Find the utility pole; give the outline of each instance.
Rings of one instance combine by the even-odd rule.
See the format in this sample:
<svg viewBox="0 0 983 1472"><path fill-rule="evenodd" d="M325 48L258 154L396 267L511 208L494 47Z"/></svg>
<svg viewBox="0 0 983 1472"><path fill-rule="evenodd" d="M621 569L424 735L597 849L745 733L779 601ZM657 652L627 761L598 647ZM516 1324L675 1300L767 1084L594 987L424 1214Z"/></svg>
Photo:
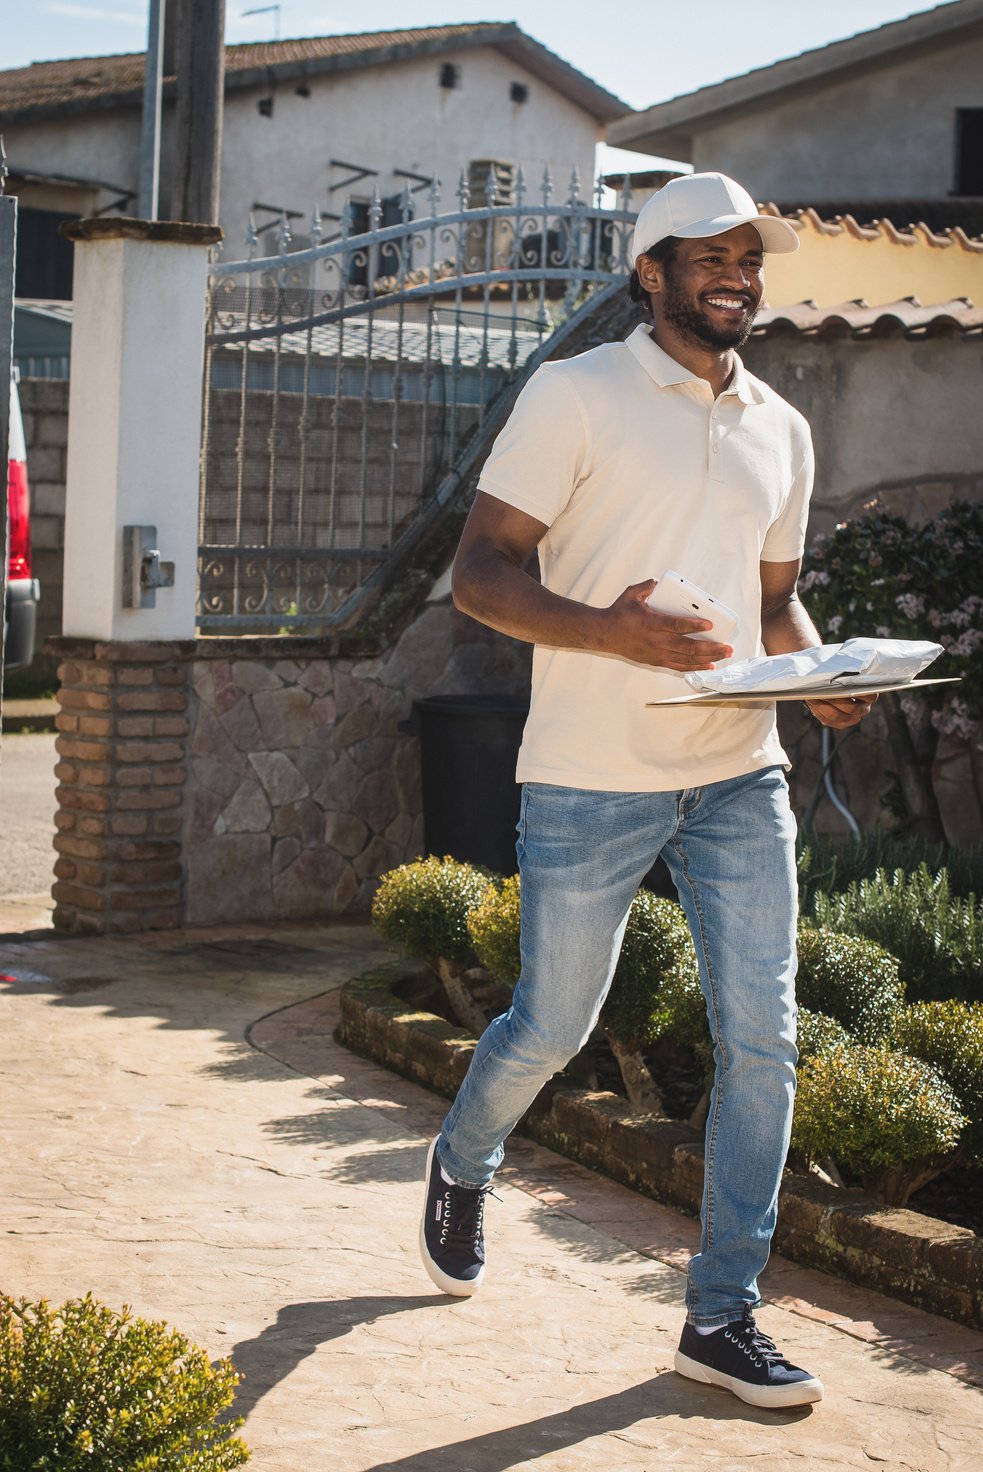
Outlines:
<svg viewBox="0 0 983 1472"><path fill-rule="evenodd" d="M225 0L178 0L175 58L176 68L176 107L174 129L174 157L170 209L171 219L203 224L218 223L222 121L224 94L224 26Z"/></svg>
<svg viewBox="0 0 983 1472"><path fill-rule="evenodd" d="M166 0L150 0L147 54L145 68L143 103L141 125L140 166L138 204L138 216L143 219L156 219L158 215L163 45L164 17Z"/></svg>

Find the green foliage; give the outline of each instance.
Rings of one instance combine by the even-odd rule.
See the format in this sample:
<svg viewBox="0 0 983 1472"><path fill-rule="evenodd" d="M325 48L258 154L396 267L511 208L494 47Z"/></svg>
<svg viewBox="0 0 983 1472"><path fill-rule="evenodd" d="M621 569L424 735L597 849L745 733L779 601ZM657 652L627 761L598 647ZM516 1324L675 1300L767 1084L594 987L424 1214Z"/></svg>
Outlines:
<svg viewBox="0 0 983 1472"><path fill-rule="evenodd" d="M641 889L635 896L630 909L620 959L600 1018L604 1029L626 1046L640 1048L689 1021L687 981L692 981L699 992L693 943L683 912L676 902ZM705 1023L705 1011L700 994L700 1003Z"/></svg>
<svg viewBox="0 0 983 1472"><path fill-rule="evenodd" d="M882 1045L866 1046L858 1044L811 1056L800 1066L792 1134L792 1148L810 1159L831 1157L857 1174L869 1190L900 1205L920 1179L925 1177L925 1166L954 1151L965 1121L950 1086L928 1064Z"/></svg>
<svg viewBox="0 0 983 1472"><path fill-rule="evenodd" d="M797 1044L801 1064L806 1058L830 1053L849 1044L852 1040L849 1033L833 1018L820 1012L814 1012L799 1006L797 1020Z"/></svg>
<svg viewBox="0 0 983 1472"><path fill-rule="evenodd" d="M87 1296L57 1307L0 1297L0 1468L5 1472L193 1472L220 1472L243 1465L250 1457L244 1442L230 1434L242 1421L214 1425L216 1416L232 1403L239 1377L227 1359L212 1368L204 1351L167 1326L116 1312Z"/></svg>
<svg viewBox="0 0 983 1472"><path fill-rule="evenodd" d="M467 915L467 926L471 944L480 962L506 985L515 986L521 967L520 940L520 897L518 876L511 876L503 881L500 887L489 886L479 902Z"/></svg>
<svg viewBox="0 0 983 1472"><path fill-rule="evenodd" d="M858 881L841 894L816 896L813 907L814 922L818 926L866 938L890 949L899 960L900 974L915 999L935 999L955 996L964 1000L983 1000L983 903L975 894L960 898L952 896L946 870L933 876L923 864L911 875L897 869L892 875L880 869L871 879Z"/></svg>
<svg viewBox="0 0 983 1472"><path fill-rule="evenodd" d="M493 882L488 874L470 865L450 858L429 857L394 869L383 876L372 904L372 923L383 938L409 955L435 963L438 957L464 966L474 960L467 926L468 914L481 900Z"/></svg>
<svg viewBox="0 0 983 1472"><path fill-rule="evenodd" d="M895 1015L904 1002L904 988L898 978L898 962L885 949L869 940L800 924L798 936L798 974L796 988L799 1003L806 1008L833 1018L863 1043L876 1043L889 1035Z"/></svg>
<svg viewBox="0 0 983 1472"><path fill-rule="evenodd" d="M963 1140L977 1157L983 1156L983 1004L969 1004L955 1000L916 1003L901 1010L895 1021L892 1041L896 1047L932 1066L949 1085L962 1111L970 1120Z"/></svg>
<svg viewBox="0 0 983 1472"><path fill-rule="evenodd" d="M797 860L800 906L804 914L810 913L817 893L834 893L848 889L852 883L873 878L879 869L913 874L924 864L933 876L946 870L951 894L959 896L983 892L983 844L978 843L962 848L923 842L913 836L902 837L882 828L875 828L855 836L831 837L800 829Z"/></svg>

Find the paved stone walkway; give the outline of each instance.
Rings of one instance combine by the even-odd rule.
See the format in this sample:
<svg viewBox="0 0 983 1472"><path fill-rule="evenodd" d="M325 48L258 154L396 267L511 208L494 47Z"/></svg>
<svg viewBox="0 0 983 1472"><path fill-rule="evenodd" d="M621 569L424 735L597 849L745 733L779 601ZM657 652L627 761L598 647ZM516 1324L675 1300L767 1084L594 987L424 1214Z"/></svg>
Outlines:
<svg viewBox="0 0 983 1472"><path fill-rule="evenodd" d="M980 1472L983 1437L983 1335L777 1259L767 1270L762 1322L796 1359L823 1374L828 1398L814 1409L766 1413L677 1377L670 1369L681 1318L682 1267L696 1237L694 1223L523 1140L515 1143L491 1204L489 1285L475 1300L434 1295L417 1259L416 1236L424 1150L443 1113L442 1101L339 1048L332 1038L340 984L385 954L367 928L341 925L154 935L131 939L48 939L0 944L0 1000L4 1291L56 1300L91 1290L106 1301L170 1322L245 1373L239 1403L255 1466L267 1472L574 1472L744 1472L885 1467L890 1472Z"/></svg>

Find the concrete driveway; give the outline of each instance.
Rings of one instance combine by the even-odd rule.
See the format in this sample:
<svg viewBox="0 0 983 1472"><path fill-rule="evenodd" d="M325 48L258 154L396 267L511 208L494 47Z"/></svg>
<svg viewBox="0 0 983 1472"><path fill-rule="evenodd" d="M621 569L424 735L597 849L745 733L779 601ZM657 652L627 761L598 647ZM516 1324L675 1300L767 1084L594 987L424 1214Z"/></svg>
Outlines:
<svg viewBox="0 0 983 1472"><path fill-rule="evenodd" d="M797 1362L816 1368L828 1386L822 1405L784 1412L756 1410L720 1390L683 1380L671 1368L682 1315L683 1268L696 1240L696 1223L524 1140L514 1140L489 1210L490 1281L473 1301L435 1295L419 1263L416 1241L425 1150L447 1106L433 1095L345 1051L334 1040L339 985L384 958L380 943L365 926L338 924L0 943L0 1107L0 1174L4 1182L4 1290L16 1296L62 1298L85 1292L175 1325L216 1355L229 1354L244 1376L238 1402L255 1467L266 1472L520 1472L833 1472L880 1467L892 1472L979 1472L983 1427L983 1335L778 1258L766 1270L761 1321Z"/></svg>
<svg viewBox="0 0 983 1472"><path fill-rule="evenodd" d="M2 836L2 860L0 864L0 933L47 927L51 924L53 870L56 857L53 847L56 780L54 770L57 759L54 733L4 733L0 750L0 832Z"/></svg>

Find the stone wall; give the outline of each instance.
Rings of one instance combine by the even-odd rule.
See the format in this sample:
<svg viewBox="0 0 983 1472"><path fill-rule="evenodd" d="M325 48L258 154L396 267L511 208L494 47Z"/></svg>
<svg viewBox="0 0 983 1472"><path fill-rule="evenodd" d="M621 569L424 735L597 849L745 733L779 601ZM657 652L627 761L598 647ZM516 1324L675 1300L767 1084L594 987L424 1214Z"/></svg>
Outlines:
<svg viewBox="0 0 983 1472"><path fill-rule="evenodd" d="M435 694L516 691L529 682L526 649L483 628L444 603L428 604L391 649L345 652L341 645L312 640L247 638L130 645L56 639L61 660L55 926L63 930L103 932L231 921L325 916L367 909L378 875L423 851L418 740L398 729L416 699Z"/></svg>

